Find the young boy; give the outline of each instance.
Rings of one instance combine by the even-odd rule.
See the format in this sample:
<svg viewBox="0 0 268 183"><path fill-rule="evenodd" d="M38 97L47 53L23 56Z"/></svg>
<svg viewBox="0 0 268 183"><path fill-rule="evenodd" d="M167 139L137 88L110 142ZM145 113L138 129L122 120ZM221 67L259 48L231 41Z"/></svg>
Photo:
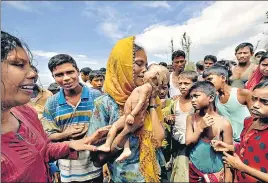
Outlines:
<svg viewBox="0 0 268 183"><path fill-rule="evenodd" d="M232 145L232 128L229 122L223 117L216 113L215 109L214 102L216 95L216 90L212 83L205 81L199 81L193 85L189 91L191 97L192 105L195 110L195 113L187 117L186 136L185 142L189 149L189 178L190 182L232 182L232 175L230 169L225 166L222 161L222 153L217 153L211 148L210 141L214 139L220 139L226 143Z"/></svg>
<svg viewBox="0 0 268 183"><path fill-rule="evenodd" d="M104 80L105 78L103 73L99 71L92 71L89 75L89 81L92 86L93 89L97 89L98 90L102 93L103 93L102 87L103 89Z"/></svg>
<svg viewBox="0 0 268 183"><path fill-rule="evenodd" d="M116 135L116 133L124 127L125 123L133 124L135 116L139 113L144 104L150 98L153 90L158 91L161 85L165 85L169 82L168 78L169 72L164 66L156 65L154 65L154 67L149 68L149 70L145 73L144 78L144 84L134 89L131 94L128 98L125 104L124 109L124 115L117 121L112 125L111 129L108 134L106 142L97 149L100 151L109 152L113 141ZM131 153L129 145L129 141L128 140L125 144L124 149L120 156L115 160L117 161L121 161L125 159L131 155Z"/></svg>
<svg viewBox="0 0 268 183"><path fill-rule="evenodd" d="M92 72L92 69L88 67L84 67L86 68L83 68L80 70L81 78L83 82L83 84L87 85L85 86L91 87L91 84L89 82L89 73Z"/></svg>
<svg viewBox="0 0 268 183"><path fill-rule="evenodd" d="M233 146L220 141L212 141L212 145L216 151L225 151L224 153L225 157L223 157L225 163L231 167L237 169L236 174L236 182L268 182L268 150L267 146L268 132L268 81L264 81L255 86L252 96L251 117L244 119L244 128L241 134L241 142ZM229 151L236 151L233 157L227 153L225 153Z"/></svg>
<svg viewBox="0 0 268 183"><path fill-rule="evenodd" d="M230 122L232 126L233 132L233 137L235 142L240 142L240 135L243 128L243 121L245 118L250 116L249 110L248 110L251 93L249 90L243 89L234 88L228 85L228 81L230 76L230 72L224 67L216 64L216 65L211 67L204 71L203 76L205 80L213 83L218 93L216 97L215 104L219 114L227 118Z"/></svg>
<svg viewBox="0 0 268 183"><path fill-rule="evenodd" d="M191 99L189 94L189 90L192 86L198 80L198 76L197 72L193 71L183 71L179 76L178 84L181 95L175 102L173 107L175 114L175 124L173 128L173 138L174 140L173 145L175 152L174 150L174 154L175 160L174 158L172 173L171 178L171 182L189 182L189 173L188 175L189 167L189 163L188 156L186 152L185 138L186 130L186 119L188 115L193 113L194 111L191 103Z"/></svg>

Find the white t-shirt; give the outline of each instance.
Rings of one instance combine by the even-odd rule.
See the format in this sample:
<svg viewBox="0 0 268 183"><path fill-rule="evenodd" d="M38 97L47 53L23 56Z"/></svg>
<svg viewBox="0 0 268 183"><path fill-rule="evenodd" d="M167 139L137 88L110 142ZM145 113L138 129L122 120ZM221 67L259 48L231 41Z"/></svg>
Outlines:
<svg viewBox="0 0 268 183"><path fill-rule="evenodd" d="M173 83L172 80L173 71L170 75L170 87L169 91L170 97L171 98L175 96L181 95L181 93L179 89L180 88L176 88Z"/></svg>

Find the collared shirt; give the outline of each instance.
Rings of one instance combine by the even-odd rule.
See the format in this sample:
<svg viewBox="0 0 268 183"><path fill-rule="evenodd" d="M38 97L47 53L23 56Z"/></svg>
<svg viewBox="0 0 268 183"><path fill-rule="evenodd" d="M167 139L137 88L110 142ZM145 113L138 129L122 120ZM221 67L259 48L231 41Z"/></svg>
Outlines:
<svg viewBox="0 0 268 183"><path fill-rule="evenodd" d="M94 100L101 95L99 91L89 88L82 84L83 87L80 102L75 106L69 105L65 98L63 89L61 88L59 93L49 98L45 106L42 120L41 120L45 131L47 132L48 136L54 133L60 133L64 131L68 126L75 124L88 124L91 116L94 105ZM101 170L93 165L89 158L89 151L80 151L78 160L61 159L58 161L61 172L61 179L63 182L78 181L84 181L93 179L101 175Z"/></svg>
<svg viewBox="0 0 268 183"><path fill-rule="evenodd" d="M114 182L145 182L145 180L139 169L140 167L139 158L140 152L139 147L139 138L133 135L129 137L129 139L131 152L131 156L125 160L119 163L115 162L108 162L108 166L111 173L111 177ZM89 127L88 135L90 135L100 128L112 124L119 119L119 107L115 100L107 94L102 95L102 96L95 100L95 108L90 122ZM160 166L165 166L165 161L161 149L156 149L156 157L158 161Z"/></svg>
<svg viewBox="0 0 268 183"><path fill-rule="evenodd" d="M250 117L245 119L244 124L244 128L241 134L241 142L236 147L236 153L244 163L245 164L255 169L263 172L266 173L268 172L268 143L267 138L268 140L268 125L263 126L261 129L252 129L248 131L251 126L253 123L253 119L254 118ZM257 179L246 173L241 171L237 171L237 181L240 182L258 182L258 179Z"/></svg>

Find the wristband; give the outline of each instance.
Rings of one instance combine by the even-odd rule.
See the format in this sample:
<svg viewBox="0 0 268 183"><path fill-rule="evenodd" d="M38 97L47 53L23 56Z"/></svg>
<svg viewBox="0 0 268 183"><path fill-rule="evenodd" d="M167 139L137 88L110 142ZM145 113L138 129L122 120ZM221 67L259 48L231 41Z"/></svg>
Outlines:
<svg viewBox="0 0 268 183"><path fill-rule="evenodd" d="M114 148L118 150L119 151L123 149L123 147L121 147L121 148L116 145L114 145Z"/></svg>
<svg viewBox="0 0 268 183"><path fill-rule="evenodd" d="M149 109L154 108L156 109L158 106L157 104L153 104L155 105L151 105L148 107Z"/></svg>
<svg viewBox="0 0 268 183"><path fill-rule="evenodd" d="M129 115L131 115L134 119L135 117L135 115L134 115L130 113Z"/></svg>

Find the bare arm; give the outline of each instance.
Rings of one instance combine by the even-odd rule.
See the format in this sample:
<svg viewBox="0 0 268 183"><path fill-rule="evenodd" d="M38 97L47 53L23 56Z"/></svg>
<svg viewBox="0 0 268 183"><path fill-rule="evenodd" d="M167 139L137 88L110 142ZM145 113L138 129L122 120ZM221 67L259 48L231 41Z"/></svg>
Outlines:
<svg viewBox="0 0 268 183"><path fill-rule="evenodd" d="M69 140L69 138L72 138L80 136L86 133L88 129L88 126L85 127L85 125L70 125L72 126L68 126L63 132L59 133L60 132L56 133L53 133L49 135L49 139L53 141L58 141Z"/></svg>
<svg viewBox="0 0 268 183"><path fill-rule="evenodd" d="M136 116L141 110L145 103L148 96L151 92L152 91L152 87L146 86L148 85L144 85L140 87L139 90L138 97L139 99L137 104L131 112L131 115Z"/></svg>
<svg viewBox="0 0 268 183"><path fill-rule="evenodd" d="M67 132L64 132L60 133L54 133L48 136L49 139L53 141L60 141L66 139L67 141L67 138L72 134L65 133Z"/></svg>
<svg viewBox="0 0 268 183"><path fill-rule="evenodd" d="M268 182L268 174L266 173L264 173L249 166L243 163L242 168L242 170L251 175L258 178L259 179L265 182Z"/></svg>
<svg viewBox="0 0 268 183"><path fill-rule="evenodd" d="M241 103L243 105L247 105L247 106L250 110L251 104L251 94L252 94L250 90L244 89L238 89L238 99L239 103Z"/></svg>
<svg viewBox="0 0 268 183"><path fill-rule="evenodd" d="M161 147L162 143L163 139L164 141L165 133L164 128L158 116L157 110L160 110L161 110L159 105L158 108L159 109L154 108L150 108L150 113L152 121L153 131L153 133L158 143L158 147ZM156 100L155 98L151 98L150 102L150 106L155 105L156 105Z"/></svg>
<svg viewBox="0 0 268 183"><path fill-rule="evenodd" d="M234 156L232 156L225 152L222 153L226 156L223 157L224 162L230 164L234 168L244 172L265 182L268 182L268 174L266 173L264 173L243 163L237 154L234 154Z"/></svg>
<svg viewBox="0 0 268 183"><path fill-rule="evenodd" d="M197 129L193 130L192 123L192 116L190 115L188 115L186 121L186 131L185 144L187 145L194 144L198 141L203 130L200 127L199 129L199 125L197 125Z"/></svg>
<svg viewBox="0 0 268 183"><path fill-rule="evenodd" d="M229 145L233 145L233 137L232 133L233 134L231 125L228 121L224 121L223 130L223 142L224 142ZM227 165L226 163L224 167L225 169L225 181L223 182L232 182L233 178L232 179L232 174L231 169L227 167Z"/></svg>

